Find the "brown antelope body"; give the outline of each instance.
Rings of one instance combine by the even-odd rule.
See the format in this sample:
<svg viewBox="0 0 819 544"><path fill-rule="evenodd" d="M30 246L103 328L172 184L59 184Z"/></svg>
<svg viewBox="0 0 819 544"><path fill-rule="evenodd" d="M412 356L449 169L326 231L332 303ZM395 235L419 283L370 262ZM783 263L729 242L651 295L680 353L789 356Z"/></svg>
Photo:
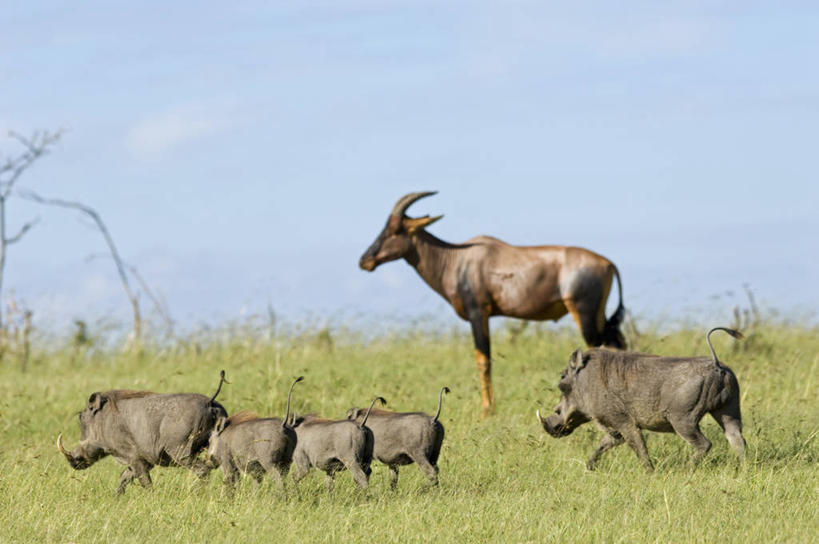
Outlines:
<svg viewBox="0 0 819 544"><path fill-rule="evenodd" d="M443 216L411 218L404 214L413 202L436 192L409 193L397 202L383 230L360 259L360 268L371 272L382 263L403 258L414 268L429 286L449 302L459 317L470 322L475 345L475 360L480 376L483 414L488 415L494 409L494 397L491 382L491 369L489 317L498 315L530 320L557 320L570 312L589 347L607 346L619 349L625 348L625 341L618 328L625 312L622 302L622 287L616 266L605 257L583 248L564 246L514 246L489 236L478 236L462 244L450 244L435 237L424 229ZM614 275L618 280L619 305L613 316L607 321L604 314L607 299Z"/></svg>

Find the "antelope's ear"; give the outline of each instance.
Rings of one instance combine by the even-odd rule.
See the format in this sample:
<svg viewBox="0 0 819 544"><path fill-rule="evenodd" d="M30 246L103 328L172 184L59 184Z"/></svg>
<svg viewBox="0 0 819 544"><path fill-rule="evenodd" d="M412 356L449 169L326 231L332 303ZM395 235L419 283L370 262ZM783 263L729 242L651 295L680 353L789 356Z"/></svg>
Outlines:
<svg viewBox="0 0 819 544"><path fill-rule="evenodd" d="M346 416L347 419L355 420L358 417L359 413L359 409L357 408L351 408L351 409L347 411Z"/></svg>
<svg viewBox="0 0 819 544"><path fill-rule="evenodd" d="M419 230L427 227L437 221L444 217L442 215L431 217L427 216L416 218L403 218L403 224L404 228L409 234L413 234Z"/></svg>

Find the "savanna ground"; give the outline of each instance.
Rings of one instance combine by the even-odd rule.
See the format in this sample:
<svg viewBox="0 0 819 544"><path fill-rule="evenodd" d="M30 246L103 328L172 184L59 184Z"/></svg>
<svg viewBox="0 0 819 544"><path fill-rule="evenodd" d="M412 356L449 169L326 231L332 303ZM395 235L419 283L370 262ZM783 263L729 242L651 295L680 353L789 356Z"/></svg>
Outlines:
<svg viewBox="0 0 819 544"><path fill-rule="evenodd" d="M494 377L498 406L496 416L481 422L477 379L466 327L430 332L406 330L366 341L335 333L281 333L271 337L235 332L164 348L147 348L139 354L100 349L85 354L57 348L35 353L25 372L8 360L0 368L0 414L3 420L0 453L0 542L413 542L816 542L819 490L819 378L819 336L816 329L772 324L757 326L743 344L715 333L715 349L740 379L747 451L745 463L738 463L715 422L707 415L701 426L715 446L697 470L690 465L692 449L678 436L645 433L657 471L647 475L627 445L608 452L595 472L585 470L585 460L602 435L590 424L560 441L544 434L535 420L536 407L550 411L559 398L555 383L581 338L572 327L536 327L513 339L508 330L496 329ZM152 492L133 484L120 499L113 494L122 467L108 457L85 471L73 471L54 447L59 430L70 448L80 439L76 415L91 392L113 388L150 389L161 392L213 392L222 368L231 382L218 397L229 412L245 409L282 417L288 385L298 374L307 377L294 392L294 410L341 417L350 406L366 404L374 395L386 396L392 409L434 411L440 386L449 385L453 391L444 401L442 420L447 430L440 461L440 487L429 490L416 466L403 467L396 493L389 490L387 469L375 462L368 492L359 492L347 473L339 473L334 493L326 493L323 474L315 471L300 483L298 496L290 481L286 501L270 481L257 492L245 477L232 501L222 493L222 472L213 472L203 487L189 471L173 468L154 468ZM631 342L640 350L664 354L705 355L704 329L681 327L665 334L645 332Z"/></svg>

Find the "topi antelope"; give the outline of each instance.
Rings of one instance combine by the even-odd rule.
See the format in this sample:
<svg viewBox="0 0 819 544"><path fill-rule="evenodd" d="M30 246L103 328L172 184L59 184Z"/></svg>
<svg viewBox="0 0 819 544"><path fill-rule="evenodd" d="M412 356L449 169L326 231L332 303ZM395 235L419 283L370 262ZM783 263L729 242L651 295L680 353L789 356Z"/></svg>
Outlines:
<svg viewBox="0 0 819 544"><path fill-rule="evenodd" d="M490 236L478 236L462 244L450 244L435 237L424 229L444 216L410 218L404 213L412 203L437 192L419 192L405 195L396 203L382 231L360 259L359 267L370 272L382 263L403 258L413 267L430 287L447 300L459 317L470 322L475 346L475 359L481 381L482 415L490 415L494 407L494 398L491 380L489 317L498 315L530 320L557 320L570 312L589 347L602 346L625 349L625 340L619 329L625 311L622 302L622 286L617 268L611 261L587 249L564 246L512 246ZM619 304L613 316L607 320L604 314L607 299L614 275L618 281Z"/></svg>

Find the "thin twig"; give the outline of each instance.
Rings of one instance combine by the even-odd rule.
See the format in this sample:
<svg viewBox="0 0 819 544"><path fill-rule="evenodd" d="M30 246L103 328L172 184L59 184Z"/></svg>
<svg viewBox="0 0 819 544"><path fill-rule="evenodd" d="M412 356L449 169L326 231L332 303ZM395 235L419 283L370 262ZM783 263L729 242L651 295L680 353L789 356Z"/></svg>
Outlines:
<svg viewBox="0 0 819 544"><path fill-rule="evenodd" d="M17 242L35 225L39 223L40 218L38 217L31 221L30 221L23 225L21 229L16 235L6 239L5 242L8 246Z"/></svg>

